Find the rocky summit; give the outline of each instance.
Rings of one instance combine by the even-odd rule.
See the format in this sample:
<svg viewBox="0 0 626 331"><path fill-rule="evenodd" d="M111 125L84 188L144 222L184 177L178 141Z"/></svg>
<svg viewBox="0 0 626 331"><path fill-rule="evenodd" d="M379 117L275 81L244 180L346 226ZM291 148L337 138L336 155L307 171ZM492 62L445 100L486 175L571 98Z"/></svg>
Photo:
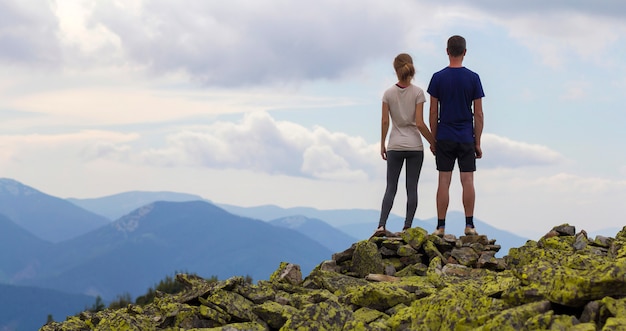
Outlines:
<svg viewBox="0 0 626 331"><path fill-rule="evenodd" d="M575 226L564 224L555 227L537 241L530 240L520 248L512 248L504 258L494 258L499 246L485 236L437 237L420 228L412 228L404 232L357 242L345 251L334 254L331 260L322 262L304 279L298 266L284 261L269 279L250 285L241 276L214 283L185 273L177 275L177 280L185 285L185 290L173 295L159 294L153 303L144 306L130 305L122 309L80 313L62 322L52 322L42 327L41 331L72 330L436 330L626 330L626 226L614 237L588 238L585 231L576 232Z"/></svg>

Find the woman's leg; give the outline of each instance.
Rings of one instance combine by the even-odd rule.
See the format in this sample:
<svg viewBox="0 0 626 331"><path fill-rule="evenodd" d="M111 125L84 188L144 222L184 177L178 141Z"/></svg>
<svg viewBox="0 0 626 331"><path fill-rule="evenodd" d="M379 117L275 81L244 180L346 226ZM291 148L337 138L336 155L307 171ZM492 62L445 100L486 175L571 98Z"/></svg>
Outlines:
<svg viewBox="0 0 626 331"><path fill-rule="evenodd" d="M424 151L412 151L410 152L406 152L406 183L407 201L405 221L403 229L411 228L418 203L418 184L424 157Z"/></svg>
<svg viewBox="0 0 626 331"><path fill-rule="evenodd" d="M390 211L392 207L397 190L399 176L401 171L404 160L404 156L399 151L387 151L387 183L385 193L383 198L379 223L379 227L385 227Z"/></svg>

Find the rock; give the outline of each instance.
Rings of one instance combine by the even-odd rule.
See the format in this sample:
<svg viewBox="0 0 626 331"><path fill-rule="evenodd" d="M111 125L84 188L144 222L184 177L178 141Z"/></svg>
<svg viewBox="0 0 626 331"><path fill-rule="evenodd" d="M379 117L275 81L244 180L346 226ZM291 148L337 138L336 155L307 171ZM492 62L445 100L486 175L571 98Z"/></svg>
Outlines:
<svg viewBox="0 0 626 331"><path fill-rule="evenodd" d="M254 307L253 312L259 316L268 326L272 328L277 329L281 328L291 316L297 312L297 309L291 306L287 305L282 305L278 303L272 301L268 301Z"/></svg>
<svg viewBox="0 0 626 331"><path fill-rule="evenodd" d="M302 281L302 274L299 265L284 262L280 265L279 269L270 276L270 281L286 282L293 285L299 285Z"/></svg>
<svg viewBox="0 0 626 331"><path fill-rule="evenodd" d="M365 279L370 281L387 282L396 282L400 280L400 278L398 277L391 276L387 275L375 274L370 274L366 276Z"/></svg>
<svg viewBox="0 0 626 331"><path fill-rule="evenodd" d="M297 312L289 318L289 320L280 328L283 330L341 330L348 320L352 319L353 312L351 310L335 301L330 300L316 304L312 304Z"/></svg>
<svg viewBox="0 0 626 331"><path fill-rule="evenodd" d="M469 247L462 247L460 248L456 248L452 250L451 256L455 258L460 264L465 266L470 267L474 266L478 260L479 256L473 248Z"/></svg>
<svg viewBox="0 0 626 331"><path fill-rule="evenodd" d="M369 308L383 312L388 309L402 303L403 304L408 305L417 298L415 294L402 289L399 285L387 282L379 282L360 287L352 290L343 299L347 302L356 306Z"/></svg>
<svg viewBox="0 0 626 331"><path fill-rule="evenodd" d="M512 248L504 258L494 258L499 246L485 236L436 237L419 228L412 228L392 237L376 237L356 243L346 250L332 255L332 259L322 263L303 279L299 266L284 261L268 279L249 285L243 277L234 277L216 283L186 274L177 275L176 280L185 286L178 294L159 294L151 304L94 312L85 311L62 322L52 322L42 327L40 331L94 330L443 330L626 330L626 226L614 238L600 237L590 240L584 230L576 234L574 226L563 224L555 227L537 241L530 240L520 247Z"/></svg>
<svg viewBox="0 0 626 331"><path fill-rule="evenodd" d="M370 241L362 241L357 243L352 258L353 263L352 270L354 272L360 277L364 277L369 274L382 274L384 271L384 267L382 261L382 257L378 250L378 248L376 244Z"/></svg>

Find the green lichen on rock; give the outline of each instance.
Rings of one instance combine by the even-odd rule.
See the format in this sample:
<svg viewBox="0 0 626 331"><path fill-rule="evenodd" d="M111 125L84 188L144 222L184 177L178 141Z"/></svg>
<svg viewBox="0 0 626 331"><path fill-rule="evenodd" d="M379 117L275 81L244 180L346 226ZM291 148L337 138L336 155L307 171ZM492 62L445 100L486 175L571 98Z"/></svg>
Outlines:
<svg viewBox="0 0 626 331"><path fill-rule="evenodd" d="M626 318L617 318L613 317L608 319L607 320L602 329L602 331L613 331L626 330Z"/></svg>
<svg viewBox="0 0 626 331"><path fill-rule="evenodd" d="M292 315L281 329L282 330L342 330L344 325L352 318L353 312L348 308L338 303L337 301L330 300L316 304L312 304Z"/></svg>
<svg viewBox="0 0 626 331"><path fill-rule="evenodd" d="M504 301L483 295L484 284L479 280L469 279L457 280L453 286L447 286L438 290L433 294L415 301L408 307L389 318L389 324L393 330L454 330L459 324L466 328L481 326L478 322L472 320L471 318L502 310L510 307Z"/></svg>
<svg viewBox="0 0 626 331"><path fill-rule="evenodd" d="M339 273L320 270L315 270L304 280L303 284L306 288L317 289L325 289L338 295L347 292L352 288L368 284L369 282L362 278L357 278L345 275Z"/></svg>
<svg viewBox="0 0 626 331"><path fill-rule="evenodd" d="M399 304L409 304L417 298L415 294L405 290L400 286L390 283L375 283L355 289L345 296L345 301L360 307L364 307L381 311L384 311Z"/></svg>
<svg viewBox="0 0 626 331"><path fill-rule="evenodd" d="M414 227L416 228L411 228L404 231L401 234L402 239L415 250L419 250L424 242L426 242L428 235L428 231L418 227Z"/></svg>
<svg viewBox="0 0 626 331"><path fill-rule="evenodd" d="M282 305L273 301L269 301L253 307L253 312L259 316L263 320L272 328L277 329L281 328L292 315L297 312L297 309L288 305Z"/></svg>
<svg viewBox="0 0 626 331"><path fill-rule="evenodd" d="M301 281L293 282L285 277L287 268L299 269L284 261L269 279L250 285L240 276L217 282L210 282L196 276L181 274L175 278L186 287L176 295L159 294L151 304L144 306L129 305L125 308L81 313L62 322L53 322L42 327L41 331L82 330L276 330L480 330L626 330L626 227L614 238L597 237L591 241L584 231L576 232L574 226L563 224L555 227L537 241L530 240L520 247L512 248L504 258L495 258L495 252L500 248L485 236L465 236L458 239L450 235L443 238L429 235L424 229L413 228L388 238L375 238L358 242L343 252L333 254L333 260L323 262Z"/></svg>
<svg viewBox="0 0 626 331"><path fill-rule="evenodd" d="M209 295L206 300L206 304L209 304L213 307L218 307L234 318L235 320L242 321L254 321L259 318L251 312L254 303L240 295L233 292L222 290L217 290Z"/></svg>
<svg viewBox="0 0 626 331"><path fill-rule="evenodd" d="M370 274L380 274L384 272L384 267L382 257L378 250L378 248L376 244L370 241L361 241L356 244L352 259L353 263L353 271L360 277L364 277Z"/></svg>

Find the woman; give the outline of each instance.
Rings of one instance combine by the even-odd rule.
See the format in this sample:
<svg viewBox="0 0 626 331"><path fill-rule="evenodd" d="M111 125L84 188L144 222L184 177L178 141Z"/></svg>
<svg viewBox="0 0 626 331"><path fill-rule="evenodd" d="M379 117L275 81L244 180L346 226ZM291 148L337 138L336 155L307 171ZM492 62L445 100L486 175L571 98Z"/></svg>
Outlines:
<svg viewBox="0 0 626 331"><path fill-rule="evenodd" d="M382 204L379 225L373 236L383 236L387 235L386 224L397 190L399 176L404 163L406 162L406 182L407 200L406 213L403 231L411 227L418 203L418 195L417 188L424 157L424 148L421 137L422 135L433 146L435 142L433 136L423 120L423 106L426 99L423 90L419 87L411 83L415 74L415 69L410 55L402 53L395 58L393 64L397 77L399 81L384 92L382 106L381 145L381 156L387 163L387 185ZM385 144L390 123L390 117L392 126L387 146Z"/></svg>

